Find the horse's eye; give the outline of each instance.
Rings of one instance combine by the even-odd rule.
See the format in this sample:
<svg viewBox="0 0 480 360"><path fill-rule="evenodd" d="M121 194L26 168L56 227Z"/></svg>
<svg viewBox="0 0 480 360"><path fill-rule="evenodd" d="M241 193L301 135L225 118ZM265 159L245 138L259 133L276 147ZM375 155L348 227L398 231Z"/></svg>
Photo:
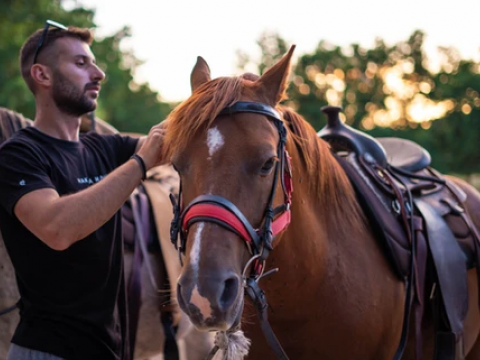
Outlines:
<svg viewBox="0 0 480 360"><path fill-rule="evenodd" d="M261 171L261 175L263 175L264 176L269 174L276 163L277 159L275 158L271 158L262 166Z"/></svg>

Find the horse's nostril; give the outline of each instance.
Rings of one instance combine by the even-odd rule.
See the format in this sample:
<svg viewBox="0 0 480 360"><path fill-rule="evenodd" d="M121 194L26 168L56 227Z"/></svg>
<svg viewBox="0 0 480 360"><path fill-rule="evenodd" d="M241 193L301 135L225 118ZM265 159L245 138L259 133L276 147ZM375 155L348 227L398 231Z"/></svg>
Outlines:
<svg viewBox="0 0 480 360"><path fill-rule="evenodd" d="M220 299L219 305L222 310L225 310L229 308L234 302L238 293L238 279L237 277L233 277L228 279L224 282L224 288L222 293Z"/></svg>

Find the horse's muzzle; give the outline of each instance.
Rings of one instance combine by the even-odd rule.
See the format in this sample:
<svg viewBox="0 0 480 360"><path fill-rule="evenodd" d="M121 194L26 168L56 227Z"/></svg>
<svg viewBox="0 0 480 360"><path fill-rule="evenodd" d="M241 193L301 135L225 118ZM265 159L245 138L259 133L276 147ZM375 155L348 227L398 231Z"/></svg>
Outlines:
<svg viewBox="0 0 480 360"><path fill-rule="evenodd" d="M243 308L243 290L240 276L232 272L224 272L213 276L195 277L185 272L180 278L177 287L177 294L178 302L181 308L189 317L194 326L202 330L227 330L238 320L240 312Z"/></svg>

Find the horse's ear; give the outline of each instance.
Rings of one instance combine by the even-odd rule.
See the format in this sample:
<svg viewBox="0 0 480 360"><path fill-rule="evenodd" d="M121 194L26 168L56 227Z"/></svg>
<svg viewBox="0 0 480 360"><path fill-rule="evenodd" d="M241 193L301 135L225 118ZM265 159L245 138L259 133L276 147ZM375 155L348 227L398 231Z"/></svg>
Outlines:
<svg viewBox="0 0 480 360"><path fill-rule="evenodd" d="M201 85L211 80L209 67L207 63L202 57L198 56L197 61L192 71L190 79L192 92L193 92Z"/></svg>
<svg viewBox="0 0 480 360"><path fill-rule="evenodd" d="M291 59L296 45L292 45L286 55L284 55L282 59L265 72L257 82L263 93L269 101L271 105L277 105L285 96L285 92L287 87L287 83L290 70Z"/></svg>

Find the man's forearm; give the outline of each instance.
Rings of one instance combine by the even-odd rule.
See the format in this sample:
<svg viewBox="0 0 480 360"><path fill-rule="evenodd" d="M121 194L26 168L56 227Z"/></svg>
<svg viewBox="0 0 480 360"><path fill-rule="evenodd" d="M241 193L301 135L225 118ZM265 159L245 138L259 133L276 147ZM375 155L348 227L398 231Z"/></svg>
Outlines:
<svg viewBox="0 0 480 360"><path fill-rule="evenodd" d="M140 182L142 172L138 163L134 160L130 160L109 174L99 182L86 189L74 194L62 196L58 199L49 222L53 229L56 229L55 239L61 242L60 248L67 248L75 242L84 238L99 228L111 218L119 209Z"/></svg>

